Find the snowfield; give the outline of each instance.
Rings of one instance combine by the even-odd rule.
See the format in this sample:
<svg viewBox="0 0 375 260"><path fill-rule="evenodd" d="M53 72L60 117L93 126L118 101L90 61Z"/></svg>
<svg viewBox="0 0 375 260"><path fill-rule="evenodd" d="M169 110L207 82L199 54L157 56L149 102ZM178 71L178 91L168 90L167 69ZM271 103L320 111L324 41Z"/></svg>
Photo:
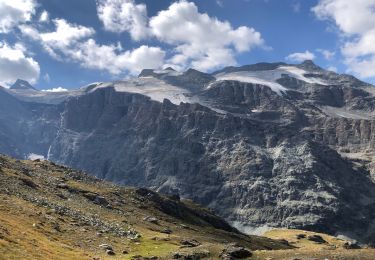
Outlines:
<svg viewBox="0 0 375 260"><path fill-rule="evenodd" d="M276 81L285 75L289 76L308 83L313 84L327 85L327 83L320 79L316 78L308 78L303 75L309 72L302 69L296 67L290 66L281 66L275 70L257 71L242 71L226 73L220 73L215 76L217 81L230 80L238 81L248 83L264 85L270 88L275 92L280 95L288 89L283 86ZM207 87L209 88L213 85L211 84Z"/></svg>

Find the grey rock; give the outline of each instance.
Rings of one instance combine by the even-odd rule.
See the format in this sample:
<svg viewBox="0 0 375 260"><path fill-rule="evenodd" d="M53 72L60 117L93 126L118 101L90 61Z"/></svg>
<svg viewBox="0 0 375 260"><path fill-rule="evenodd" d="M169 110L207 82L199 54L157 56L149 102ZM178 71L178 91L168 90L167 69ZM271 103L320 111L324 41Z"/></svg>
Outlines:
<svg viewBox="0 0 375 260"><path fill-rule="evenodd" d="M327 243L320 235L310 235L306 238L309 240L320 244Z"/></svg>
<svg viewBox="0 0 375 260"><path fill-rule="evenodd" d="M345 242L343 246L343 248L348 249L361 249L361 247L358 243L354 242L355 243L349 242Z"/></svg>
<svg viewBox="0 0 375 260"><path fill-rule="evenodd" d="M113 249L111 245L107 244L103 244L99 245L99 248L103 248L105 250L109 250L113 251Z"/></svg>
<svg viewBox="0 0 375 260"><path fill-rule="evenodd" d="M288 64L282 63L263 63L236 68L230 67L212 74L190 70L184 73L145 71L142 76L151 76L185 90L197 103L174 104L168 100L157 102L144 95L114 91L115 82L97 89L95 84L75 93L69 93L57 102L55 98L36 99L13 90L0 89L0 152L22 159L34 152L58 163L84 170L97 177L125 185L147 188L170 195L176 194L183 199L188 199L210 208L243 231L265 226L276 227L301 228L321 232L349 234L360 242L375 243L375 232L372 221L375 217L375 152L375 94L374 87L353 77L323 70L308 60L300 65L289 65L305 71L304 78L311 79L313 83L287 74L281 75L277 82L288 89L279 95L265 85L240 82L235 80L214 81L214 77L221 73L241 72L245 71L266 73ZM164 213L182 217L186 215L177 198L165 200L146 189L138 189L141 206L144 202L159 204ZM204 212L204 220L214 226L228 230L232 229L228 224L214 218L210 212ZM107 206L105 199L93 197L89 200ZM75 214L63 208L57 208L58 214ZM68 187L59 187L72 193L84 194ZM134 237L126 231L118 232L125 236ZM86 220L91 224L98 220Z"/></svg>
<svg viewBox="0 0 375 260"><path fill-rule="evenodd" d="M148 216L143 219L143 220L154 224L159 224L159 220L157 218L150 216Z"/></svg>
<svg viewBox="0 0 375 260"><path fill-rule="evenodd" d="M181 243L181 247L196 247L201 245L201 243L194 239L185 239L187 240L183 240L179 243Z"/></svg>
<svg viewBox="0 0 375 260"><path fill-rule="evenodd" d="M230 244L222 251L221 255L220 255L222 259L241 259L251 257L252 255L251 251L237 244Z"/></svg>
<svg viewBox="0 0 375 260"><path fill-rule="evenodd" d="M106 250L107 255L111 255L111 256L115 255L115 252L112 250L108 250L110 249Z"/></svg>
<svg viewBox="0 0 375 260"><path fill-rule="evenodd" d="M192 260L198 260L210 257L210 252L206 250L201 250L203 251L189 252L191 253L183 252L176 252L172 254L172 259Z"/></svg>
<svg viewBox="0 0 375 260"><path fill-rule="evenodd" d="M10 89L15 90L15 89L18 90L37 90L33 87L32 87L30 83L24 80L18 79L17 79L15 83L10 87Z"/></svg>

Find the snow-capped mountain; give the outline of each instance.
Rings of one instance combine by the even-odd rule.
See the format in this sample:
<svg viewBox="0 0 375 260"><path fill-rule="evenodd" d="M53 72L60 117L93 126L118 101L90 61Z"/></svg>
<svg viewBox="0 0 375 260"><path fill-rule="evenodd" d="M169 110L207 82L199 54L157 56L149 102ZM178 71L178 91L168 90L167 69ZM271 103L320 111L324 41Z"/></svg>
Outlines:
<svg viewBox="0 0 375 260"><path fill-rule="evenodd" d="M59 93L59 99L52 93L42 93L43 96L22 94L18 91L0 89L0 104L6 102L0 113L0 152L23 158L31 154L42 155L50 160L88 171L95 176L122 184L147 187L166 193L175 193L209 207L245 232L272 227L302 228L348 236L366 242L375 243L375 173L374 169L375 125L375 87L351 76L327 71L309 61L297 65L281 63L262 63L238 67L231 67L209 74L190 69L184 72L176 72L170 68L163 70L145 70L136 78L114 82L94 83L77 90Z"/></svg>

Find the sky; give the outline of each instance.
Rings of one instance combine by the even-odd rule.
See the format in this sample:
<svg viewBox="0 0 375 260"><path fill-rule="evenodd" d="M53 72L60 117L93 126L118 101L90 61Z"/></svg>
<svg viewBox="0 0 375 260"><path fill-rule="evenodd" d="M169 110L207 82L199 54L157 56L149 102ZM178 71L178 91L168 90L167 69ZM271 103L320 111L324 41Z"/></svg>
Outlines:
<svg viewBox="0 0 375 260"><path fill-rule="evenodd" d="M375 0L178 0L174 1L168 0L0 0L0 85L8 87L18 78L27 80L37 88L58 91L80 87L90 83L122 79L137 76L142 69L147 68L159 69L171 66L175 69L181 71L191 68L206 72L211 72L227 66L236 66L261 62L276 62L299 63L305 60L312 60L321 67L340 73L352 74L365 81L375 83Z"/></svg>

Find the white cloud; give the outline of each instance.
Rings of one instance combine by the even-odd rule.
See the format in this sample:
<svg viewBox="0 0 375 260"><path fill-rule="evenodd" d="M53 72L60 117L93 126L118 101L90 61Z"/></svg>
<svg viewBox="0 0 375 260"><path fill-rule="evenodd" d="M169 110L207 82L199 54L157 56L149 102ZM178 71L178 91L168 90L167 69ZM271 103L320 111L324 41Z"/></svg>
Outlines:
<svg viewBox="0 0 375 260"><path fill-rule="evenodd" d="M48 12L44 10L41 14L39 18L39 22L48 22L49 20L49 16Z"/></svg>
<svg viewBox="0 0 375 260"><path fill-rule="evenodd" d="M292 6L293 12L298 13L300 12L301 8L301 3L300 2L296 2L292 4Z"/></svg>
<svg viewBox="0 0 375 260"><path fill-rule="evenodd" d="M115 75L121 74L126 70L135 75L145 68L150 68L152 69L159 68L163 65L165 52L158 47L141 46L133 50L121 51L118 45L98 45L92 38L87 41L77 44L75 48L66 53L68 57L81 64L81 66L92 69L105 70Z"/></svg>
<svg viewBox="0 0 375 260"><path fill-rule="evenodd" d="M166 10L161 11L155 16L150 19L149 23L151 34L159 39L161 42L176 46L175 49L176 55L169 60L170 63L183 67L192 66L198 69L207 70L226 65L232 65L236 63L234 56L237 53L248 51L255 47L264 46L264 41L259 32L252 28L242 26L234 30L228 21L221 21L204 13L199 13L197 6L193 3L182 0L174 3Z"/></svg>
<svg viewBox="0 0 375 260"><path fill-rule="evenodd" d="M331 51L323 49L317 49L318 52L321 53L326 60L330 60L334 57L336 53L333 51Z"/></svg>
<svg viewBox="0 0 375 260"><path fill-rule="evenodd" d="M338 70L337 67L331 66L330 66L326 69L329 71L336 72L337 74Z"/></svg>
<svg viewBox="0 0 375 260"><path fill-rule="evenodd" d="M35 13L36 4L35 0L0 0L0 33L8 33L11 29L20 24L30 21L32 17Z"/></svg>
<svg viewBox="0 0 375 260"><path fill-rule="evenodd" d="M24 34L41 43L46 51L53 57L62 61L72 61L77 63L86 68L107 71L114 75L124 74L127 70L132 74L138 73L144 68L160 68L164 63L165 52L158 47L141 46L133 50L124 51L121 44L111 45L104 45L98 44L95 40L89 37L94 35L95 31L91 28L86 27L69 23L65 20L57 18L54 22L56 27L54 31L41 33L34 27L26 25L20 26L20 29Z"/></svg>
<svg viewBox="0 0 375 260"><path fill-rule="evenodd" d="M148 19L146 6L142 4L136 4L134 0L97 0L97 7L98 15L106 30L117 32L129 32L133 40L139 40L149 38L157 38L161 43L171 45L172 49L166 59L166 52L159 47L141 46L132 50L124 50L120 44L100 44L93 38L96 31L92 28L70 23L63 19L52 19L55 29L51 31L41 31L37 25L23 24L19 26L20 31L32 39L41 43L43 47L52 57L61 61L71 61L79 63L82 67L107 71L115 76L129 72L134 75L144 68L161 68L165 63L179 69L190 67L205 71L224 66L236 64L236 55L243 52L249 51L256 47L264 47L264 41L258 31L245 25L234 29L229 22L219 20L204 13L199 13L197 6L193 3L183 0L171 4L167 10L161 11L155 16Z"/></svg>
<svg viewBox="0 0 375 260"><path fill-rule="evenodd" d="M299 53L293 53L287 56L285 59L294 62L302 62L306 60L311 60L315 59L315 55L309 51L307 49L305 52Z"/></svg>
<svg viewBox="0 0 375 260"><path fill-rule="evenodd" d="M358 74L362 77L375 77L375 46L374 42L375 38L375 0L359 0L355 1L349 0L320 0L317 6L315 6L312 10L319 19L333 22L339 30L343 39L343 43L341 47L341 51L345 59L345 62L349 69L349 72L353 72Z"/></svg>
<svg viewBox="0 0 375 260"><path fill-rule="evenodd" d="M0 85L7 86L13 83L18 79L23 79L28 81L32 84L36 82L39 77L40 72L40 68L38 63L32 57L27 57L25 53L26 51L24 47L20 44L15 44L14 46L10 46L4 42L0 42Z"/></svg>
<svg viewBox="0 0 375 260"><path fill-rule="evenodd" d="M148 34L148 30L147 25L148 21L146 5L142 4L137 4L132 0L97 0L97 10L99 18L104 24L104 28L108 31L121 33L122 32L129 32L131 36L134 40L138 40L142 39L147 38Z"/></svg>
<svg viewBox="0 0 375 260"><path fill-rule="evenodd" d="M216 0L216 4L220 7L224 7L224 3L223 0Z"/></svg>
<svg viewBox="0 0 375 260"><path fill-rule="evenodd" d="M150 38L156 38L162 43L167 43L173 47L173 56L168 58L167 63L181 69L189 67L193 67L204 71L223 66L236 64L235 55L242 52L249 51L255 47L264 46L264 42L259 32L252 28L244 26L234 29L229 22L219 20L204 13L199 13L197 6L192 2L181 0L170 5L168 9L160 11L158 14L150 18L147 15L147 7L143 4L136 4L134 0L97 0L97 10L99 18L103 23L105 30L115 32L129 32L133 40L140 40ZM220 0L216 3L221 4L224 3Z"/></svg>
<svg viewBox="0 0 375 260"><path fill-rule="evenodd" d="M53 92L55 93L60 92L65 92L69 90L61 87L57 87L57 88L48 89L44 90L41 91L46 92Z"/></svg>
<svg viewBox="0 0 375 260"><path fill-rule="evenodd" d="M45 33L38 33L38 36L43 44L45 49L54 57L59 57L59 50L63 54L66 52L70 51L72 46L77 43L81 40L92 36L95 32L93 28L68 23L65 19L55 19L53 21L56 27L56 31Z"/></svg>
<svg viewBox="0 0 375 260"><path fill-rule="evenodd" d="M43 76L43 80L48 83L50 82L50 77L48 73L47 73Z"/></svg>

